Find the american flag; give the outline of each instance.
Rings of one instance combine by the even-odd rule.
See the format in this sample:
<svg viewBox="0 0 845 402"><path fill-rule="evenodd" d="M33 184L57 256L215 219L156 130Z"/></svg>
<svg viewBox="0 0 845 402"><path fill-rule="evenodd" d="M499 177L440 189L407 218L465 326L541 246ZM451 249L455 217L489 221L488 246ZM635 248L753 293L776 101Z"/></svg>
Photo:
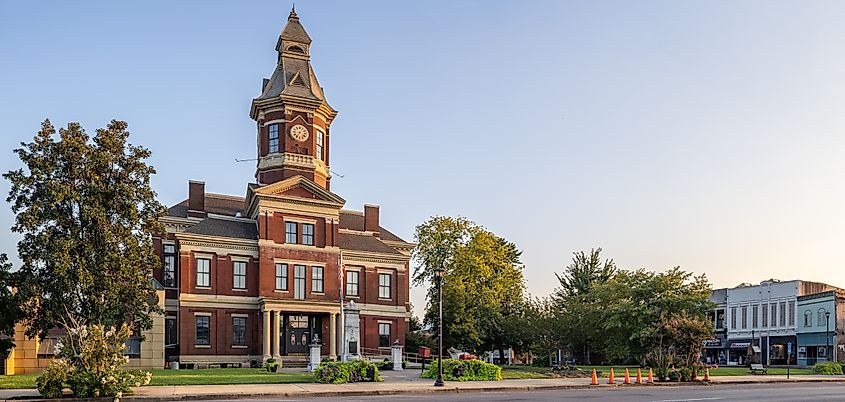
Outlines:
<svg viewBox="0 0 845 402"><path fill-rule="evenodd" d="M339 257L338 275L339 291L340 295L341 303L343 302L343 294L344 280L344 276L345 268L343 262L342 252L340 252Z"/></svg>

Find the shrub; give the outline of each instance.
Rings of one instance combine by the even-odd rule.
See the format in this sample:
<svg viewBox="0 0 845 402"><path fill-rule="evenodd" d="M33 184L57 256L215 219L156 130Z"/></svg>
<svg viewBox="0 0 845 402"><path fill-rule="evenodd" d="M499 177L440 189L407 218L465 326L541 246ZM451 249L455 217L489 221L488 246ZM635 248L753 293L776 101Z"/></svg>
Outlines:
<svg viewBox="0 0 845 402"><path fill-rule="evenodd" d="M688 382L692 380L693 375L693 371L691 368L687 367L683 367L678 370L680 375L680 381L683 382Z"/></svg>
<svg viewBox="0 0 845 402"><path fill-rule="evenodd" d="M267 372L277 372L278 369L282 366L281 362L280 362L273 358L268 358L266 361L264 366Z"/></svg>
<svg viewBox="0 0 845 402"><path fill-rule="evenodd" d="M50 363L43 374L36 380L39 393L46 398L61 397L63 385L68 385L76 398L111 397L118 399L133 386L149 385L151 373L132 370L126 370L121 367L130 360L123 354L127 347L125 343L131 333L130 328L125 324L119 329L112 328L107 330L101 325L83 326L68 329L68 333L55 347L54 353L57 358Z"/></svg>
<svg viewBox="0 0 845 402"><path fill-rule="evenodd" d="M443 362L443 379L453 381L498 381L502 379L501 367L478 360L463 360L445 359ZM437 377L438 371L438 364L435 360L422 377L433 379Z"/></svg>
<svg viewBox="0 0 845 402"><path fill-rule="evenodd" d="M381 372L386 370L391 371L393 370L393 363L390 359L386 358L385 357L382 361L377 363L377 366ZM407 368L408 362L407 360L403 360L402 363L402 367L403 369Z"/></svg>
<svg viewBox="0 0 845 402"><path fill-rule="evenodd" d="M817 374L828 375L842 375L843 373L842 367L840 364L832 362L821 362L823 363L818 363L813 366L813 372Z"/></svg>
<svg viewBox="0 0 845 402"><path fill-rule="evenodd" d="M376 364L361 360L346 362L322 362L315 372L315 380L320 383L328 383L339 384L353 382L380 382L382 379L379 374L379 370Z"/></svg>

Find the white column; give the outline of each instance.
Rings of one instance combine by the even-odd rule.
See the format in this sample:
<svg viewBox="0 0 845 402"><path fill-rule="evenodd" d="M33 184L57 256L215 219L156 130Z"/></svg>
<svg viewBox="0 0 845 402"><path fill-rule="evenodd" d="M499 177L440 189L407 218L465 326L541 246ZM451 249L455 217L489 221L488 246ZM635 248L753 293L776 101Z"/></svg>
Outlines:
<svg viewBox="0 0 845 402"><path fill-rule="evenodd" d="M275 359L280 359L280 329L282 320L281 319L281 311L274 311L274 323L273 328L273 355Z"/></svg>
<svg viewBox="0 0 845 402"><path fill-rule="evenodd" d="M263 345L263 359L266 360L271 357L271 353L270 342L271 338L270 315L270 311L264 309L263 314L263 337L262 341Z"/></svg>
<svg viewBox="0 0 845 402"><path fill-rule="evenodd" d="M336 346L337 342L336 325L336 315L333 313L329 313L329 351L331 359L335 359L337 355L337 350Z"/></svg>

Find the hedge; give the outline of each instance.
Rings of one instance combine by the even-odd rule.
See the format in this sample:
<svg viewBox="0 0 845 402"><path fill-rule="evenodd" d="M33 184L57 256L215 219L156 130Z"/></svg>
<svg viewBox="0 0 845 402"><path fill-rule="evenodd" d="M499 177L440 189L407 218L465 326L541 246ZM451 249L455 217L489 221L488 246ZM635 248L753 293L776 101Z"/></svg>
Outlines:
<svg viewBox="0 0 845 402"><path fill-rule="evenodd" d="M843 370L841 365L837 363L831 362L823 362L821 363L816 363L813 367L813 372L817 374L828 375L843 375Z"/></svg>
<svg viewBox="0 0 845 402"><path fill-rule="evenodd" d="M501 367L479 360L463 360L445 359L443 362L443 379L450 381L498 381L502 380L502 372ZM437 377L438 371L438 364L435 360L427 371L423 375L423 377L433 379Z"/></svg>
<svg viewBox="0 0 845 402"><path fill-rule="evenodd" d="M353 382L378 382L383 381L379 374L379 370L375 364L361 360L356 361L342 362L322 362L315 372L315 381L321 383L330 383L339 384Z"/></svg>

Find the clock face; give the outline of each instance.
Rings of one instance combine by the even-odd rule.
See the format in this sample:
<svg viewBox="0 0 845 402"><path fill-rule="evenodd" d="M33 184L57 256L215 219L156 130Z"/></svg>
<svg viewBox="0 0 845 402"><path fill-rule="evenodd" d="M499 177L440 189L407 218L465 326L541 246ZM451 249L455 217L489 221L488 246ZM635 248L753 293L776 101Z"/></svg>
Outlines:
<svg viewBox="0 0 845 402"><path fill-rule="evenodd" d="M296 125L291 128L290 132L290 136L294 139L298 141L302 142L308 139L309 135L307 128L302 125Z"/></svg>

